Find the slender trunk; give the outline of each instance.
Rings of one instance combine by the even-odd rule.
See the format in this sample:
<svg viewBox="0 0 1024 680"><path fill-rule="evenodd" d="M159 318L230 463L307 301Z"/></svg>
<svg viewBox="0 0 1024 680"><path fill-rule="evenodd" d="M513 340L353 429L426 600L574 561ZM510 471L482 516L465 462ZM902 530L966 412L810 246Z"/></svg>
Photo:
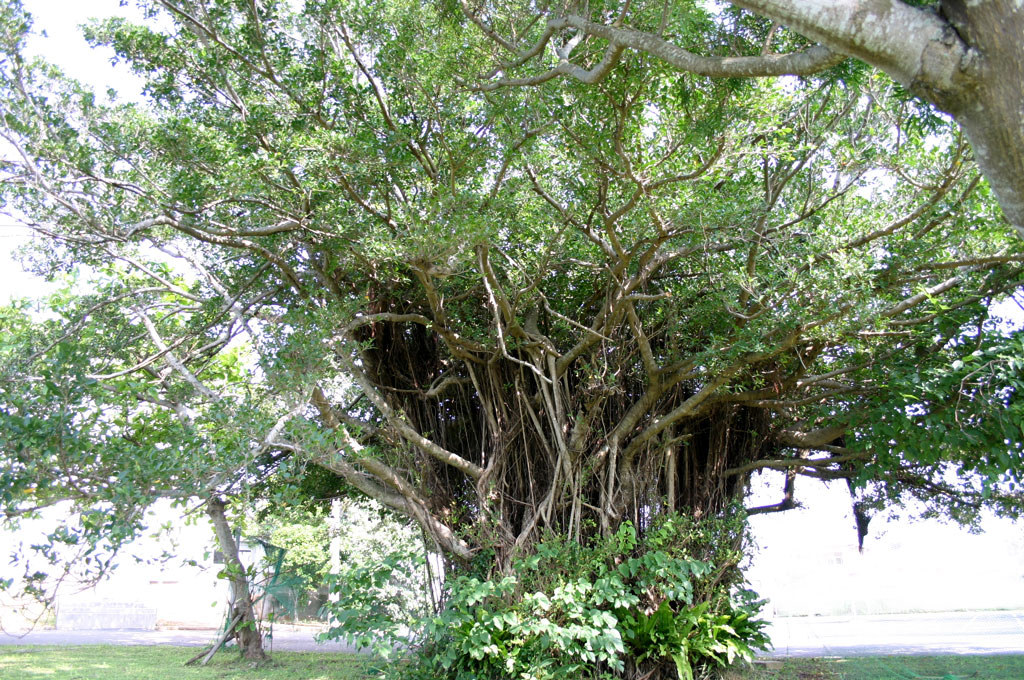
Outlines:
<svg viewBox="0 0 1024 680"><path fill-rule="evenodd" d="M235 636L245 659L261 661L266 659L252 601L245 570L239 558L238 547L225 514L225 503L220 498L211 498L207 504L207 512L213 524L220 550L224 556L225 568L231 588L231 612L228 619L233 620L238 617L239 621L235 628Z"/></svg>
<svg viewBox="0 0 1024 680"><path fill-rule="evenodd" d="M330 539L329 547L330 559L330 575L337 577L341 572L341 545L342 517L342 500L338 498L334 498L331 502L331 512L328 527L328 531ZM329 598L331 602L338 602L338 596L336 592L331 592Z"/></svg>

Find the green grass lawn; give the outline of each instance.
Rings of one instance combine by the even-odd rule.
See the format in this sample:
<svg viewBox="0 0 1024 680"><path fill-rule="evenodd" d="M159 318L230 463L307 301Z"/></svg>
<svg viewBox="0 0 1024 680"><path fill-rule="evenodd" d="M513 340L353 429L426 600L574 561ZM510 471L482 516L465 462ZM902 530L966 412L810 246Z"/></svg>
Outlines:
<svg viewBox="0 0 1024 680"><path fill-rule="evenodd" d="M361 680L372 675L373 661L366 656L332 653L304 652L274 652L271 661L256 668L250 663L242 662L234 651L219 652L206 667L184 666L201 649L166 646L119 646L97 645L60 647L59 646L0 646L0 680Z"/></svg>
<svg viewBox="0 0 1024 680"><path fill-rule="evenodd" d="M158 646L67 646L0 646L0 680L362 680L376 676L374 661L365 656L315 652L275 652L271 662L256 667L240 660L234 652L220 652L207 667L185 667L183 663L198 652L197 648ZM725 675L726 680L967 680L1024 680L1024 655L994 656L861 657L845 659L789 659L767 662L742 672L732 671Z"/></svg>
<svg viewBox="0 0 1024 680"><path fill-rule="evenodd" d="M969 678L980 680L1024 680L1024 655L963 656L934 656L858 657L842 659L788 659L777 662L768 662L767 666L759 666L746 673L735 676L737 680L965 680Z"/></svg>

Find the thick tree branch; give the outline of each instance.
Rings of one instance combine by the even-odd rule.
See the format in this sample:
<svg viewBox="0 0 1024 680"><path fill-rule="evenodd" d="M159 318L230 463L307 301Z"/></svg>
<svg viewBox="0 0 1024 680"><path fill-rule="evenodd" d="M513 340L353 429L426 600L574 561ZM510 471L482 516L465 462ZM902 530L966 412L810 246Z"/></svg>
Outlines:
<svg viewBox="0 0 1024 680"><path fill-rule="evenodd" d="M861 451L818 459L806 458L789 458L754 461L745 465L729 469L724 472L725 476L740 475L760 469L816 468L826 467L856 461L866 460L870 458L871 453Z"/></svg>
<svg viewBox="0 0 1024 680"><path fill-rule="evenodd" d="M397 511L418 521L438 542L443 549L463 559L470 559L473 553L469 545L429 512L425 501L417 490L394 470L381 461L370 456L364 455L365 448L354 439L340 422L321 389L318 385L313 391L310 402L318 409L325 424L331 429L340 433L349 455L337 451L330 455L305 453L318 465L339 475L368 496ZM363 473L356 469L357 464L371 474Z"/></svg>
<svg viewBox="0 0 1024 680"><path fill-rule="evenodd" d="M947 22L928 10L911 6L897 0L737 0L735 4L775 20L837 52L855 57L884 71L909 88L946 92L959 91L968 86L967 74L975 57Z"/></svg>
<svg viewBox="0 0 1024 680"><path fill-rule="evenodd" d="M590 35L602 38L619 47L634 49L651 55L678 69L709 77L746 77L792 75L810 75L842 62L846 57L822 46L815 46L793 54L740 57L705 57L694 54L676 46L651 33L593 22L576 14L550 19L547 26L553 29L576 28Z"/></svg>
<svg viewBox="0 0 1024 680"><path fill-rule="evenodd" d="M779 431L775 435L776 441L785 446L800 448L812 449L832 442L848 431L848 426L842 425L808 431L803 431L792 429Z"/></svg>

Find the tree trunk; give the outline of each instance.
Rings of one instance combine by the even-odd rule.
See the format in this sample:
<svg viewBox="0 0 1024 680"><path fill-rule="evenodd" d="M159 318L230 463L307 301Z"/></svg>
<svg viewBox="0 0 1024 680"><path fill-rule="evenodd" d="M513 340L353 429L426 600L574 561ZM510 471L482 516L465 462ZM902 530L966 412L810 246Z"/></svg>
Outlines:
<svg viewBox="0 0 1024 680"><path fill-rule="evenodd" d="M943 7L961 5L949 18L959 34L972 47L983 55L976 87L954 102L947 109L961 125L972 145L978 164L985 175L1007 218L1020 235L1024 238L1024 7L1020 3L1004 2L955 3L944 2Z"/></svg>
<svg viewBox="0 0 1024 680"><path fill-rule="evenodd" d="M207 512L213 524L219 546L224 557L225 569L231 588L231 609L229 621L239 617L234 634L244 658L256 661L262 661L267 659L262 646L262 637L259 630L244 567L240 561L236 542L225 514L225 503L220 498L211 498L207 504Z"/></svg>

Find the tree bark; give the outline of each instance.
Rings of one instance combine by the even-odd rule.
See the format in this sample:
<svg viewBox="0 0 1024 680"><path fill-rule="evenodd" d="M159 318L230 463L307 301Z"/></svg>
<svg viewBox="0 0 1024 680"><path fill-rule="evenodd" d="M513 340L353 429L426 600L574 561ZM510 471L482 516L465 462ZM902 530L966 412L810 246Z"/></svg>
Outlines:
<svg viewBox="0 0 1024 680"><path fill-rule="evenodd" d="M241 618L235 628L235 636L244 658L256 661L262 661L267 659L262 646L262 638L259 631L244 566L239 559L238 547L225 514L225 502L218 498L211 498L207 504L207 512L213 524L219 546L224 558L225 568L231 588L231 608L230 619Z"/></svg>
<svg viewBox="0 0 1024 680"><path fill-rule="evenodd" d="M1024 7L1018 2L991 1L971 3L942 3L960 6L955 19L957 32L975 49L982 54L976 86L948 110L961 125L974 149L977 162L988 180L1007 218L1020 235L1024 238Z"/></svg>

